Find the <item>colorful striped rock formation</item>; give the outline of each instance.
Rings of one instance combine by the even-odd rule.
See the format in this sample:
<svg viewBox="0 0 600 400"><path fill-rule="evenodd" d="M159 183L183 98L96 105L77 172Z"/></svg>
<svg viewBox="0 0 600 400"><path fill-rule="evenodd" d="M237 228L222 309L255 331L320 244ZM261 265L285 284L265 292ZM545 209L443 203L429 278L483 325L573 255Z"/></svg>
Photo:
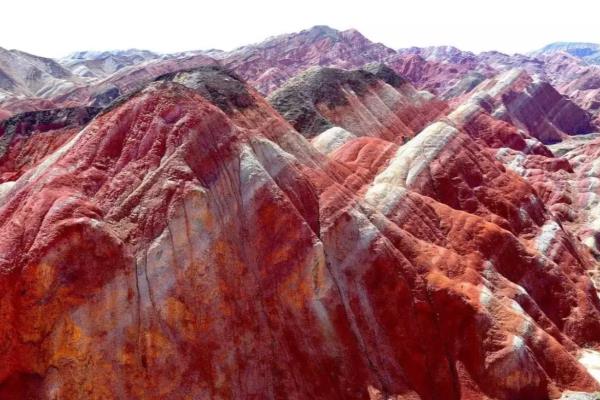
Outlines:
<svg viewBox="0 0 600 400"><path fill-rule="evenodd" d="M351 131L353 136L372 136L399 143L405 142L448 109L447 103L434 98L430 93L417 91L411 84L382 64L369 64L362 69L349 71L331 68L314 67L293 78L268 97L269 102L304 136L323 143L332 140L339 144L339 134L346 135Z"/></svg>
<svg viewBox="0 0 600 400"><path fill-rule="evenodd" d="M21 175L36 165L66 142L101 111L101 108L85 107L75 108L57 109L27 112L19 114L0 122L0 183L15 181Z"/></svg>
<svg viewBox="0 0 600 400"><path fill-rule="evenodd" d="M527 132L544 143L556 143L572 135L591 133L597 128L593 125L591 115L554 89L549 83L532 78L522 69L513 69L481 83L467 95L470 101L485 104L495 118L504 120ZM455 102L464 102L464 99L456 99Z"/></svg>
<svg viewBox="0 0 600 400"><path fill-rule="evenodd" d="M590 254L547 208L533 186L500 163L494 156L494 130L513 138L512 151L551 158L545 146L483 110L446 114L445 103L426 97L380 69L353 72L311 71L300 78L310 81L312 74L335 78L326 89L326 102L310 94L300 105L314 121L315 113L342 133L329 133L340 141L317 143L324 125L300 133L251 88L234 75L215 66L169 74L114 103L61 146L0 188L0 399L139 399L229 398L314 399L546 399L599 391L600 385L578 360L581 349L591 352L600 344L600 301L586 272L596 265ZM371 134L365 127L370 123L382 128Z"/></svg>

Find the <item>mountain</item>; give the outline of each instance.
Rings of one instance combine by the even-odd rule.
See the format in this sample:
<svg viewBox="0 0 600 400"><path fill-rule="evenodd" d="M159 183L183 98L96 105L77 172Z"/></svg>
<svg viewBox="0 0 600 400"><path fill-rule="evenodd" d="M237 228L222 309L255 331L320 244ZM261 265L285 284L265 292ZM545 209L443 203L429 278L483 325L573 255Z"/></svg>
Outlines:
<svg viewBox="0 0 600 400"><path fill-rule="evenodd" d="M407 77L419 88L430 91L447 100L464 95L472 91L484 80L493 78L512 70L522 69L534 79L550 83L553 88L590 114L595 125L599 119L600 107L600 78L600 67L588 64L584 57L579 57L560 51L552 51L536 52L529 55L509 55L498 52L485 52L478 54L462 51L452 47L443 46L439 47L401 49L396 56L391 57L385 61L399 73Z"/></svg>
<svg viewBox="0 0 600 400"><path fill-rule="evenodd" d="M288 79L311 66L326 66L343 68L347 69L360 67L371 62L379 62L396 52L381 44L371 42L356 30L339 31L326 26L315 26L313 28L292 34L283 35L268 39L262 43L242 47L231 52L220 54L219 59L222 65L234 71L264 94L268 94Z"/></svg>
<svg viewBox="0 0 600 400"><path fill-rule="evenodd" d="M560 141L570 135L592 133L596 128L593 124L591 115L579 107L568 98L562 95L548 83L531 77L522 69L513 69L484 81L471 91L468 96L479 101L485 101L487 106L495 117L505 120L526 131L532 136L547 144Z"/></svg>
<svg viewBox="0 0 600 400"><path fill-rule="evenodd" d="M113 73L104 77L88 78L87 82L64 88L50 96L22 98L11 96L0 105L6 110L13 113L68 107L105 107L120 96L133 92L145 84L164 74L187 68L192 68L207 65L216 65L217 61L201 53L192 52L165 57L155 58L137 62L121 67Z"/></svg>
<svg viewBox="0 0 600 400"><path fill-rule="evenodd" d="M99 66L95 77L66 70L64 77L42 74L41 82L56 83L54 93L16 95L2 102L4 116L0 128L0 399L101 399L265 398L280 399L592 399L600 395L597 361L600 357L600 263L597 161L600 145L593 116L581 98L565 94L576 81L580 91L595 91L593 78L584 86L589 64L564 52L536 57L490 52L475 54L448 47L396 51L369 41L358 32L318 27L230 51L191 52L157 56L138 51L74 54L69 59L86 62L121 57L128 60L112 74Z"/></svg>
<svg viewBox="0 0 600 400"><path fill-rule="evenodd" d="M0 183L16 181L26 170L38 164L47 156L64 144L78 131L90 121L100 112L101 108L86 107L24 112L0 122Z"/></svg>
<svg viewBox="0 0 600 400"><path fill-rule="evenodd" d="M444 59L438 60L425 58L415 49L399 53L389 58L385 62L398 73L407 78L418 88L425 90L442 97L452 97L447 94L455 90L455 87L463 82L465 78L470 77L475 79L473 85L477 84L487 77L491 77L497 73L495 70L488 66L472 59L469 56L465 59L455 64L451 63ZM470 86L468 90L472 90L474 86Z"/></svg>
<svg viewBox="0 0 600 400"><path fill-rule="evenodd" d="M179 70L218 64L215 60L203 54L190 53L176 56L151 59L120 68L116 72L85 86L81 86L52 99L59 104L80 104L105 107L120 96L133 92L145 84L164 74Z"/></svg>
<svg viewBox="0 0 600 400"><path fill-rule="evenodd" d="M556 53L535 57L516 54L508 55L497 52L471 53L449 46L401 49L397 51L378 43L371 42L356 30L340 31L324 26L316 26L310 29L295 33L277 36L256 44L246 46L227 52L216 50L187 52L161 55L144 50L132 50L101 52L76 52L62 59L56 65L71 75L67 84L45 77L37 84L44 86L45 90L28 94L24 97L19 90L7 91L1 107L12 112L31 111L42 108L105 105L121 94L132 90L164 73L210 64L221 65L235 72L263 93L268 95L291 77L313 66L337 67L347 69L357 69L367 64L384 62L396 72L407 78L419 89L424 89L445 99L451 99L471 91L484 80L515 68L525 69L529 74L552 83L562 94L572 97L579 106L588 109L596 116L595 92L582 93L573 81L583 75L586 64L581 58L573 57L569 62L569 73L556 70L565 67L565 63L557 60ZM588 78L583 85L589 87L591 82Z"/></svg>
<svg viewBox="0 0 600 400"><path fill-rule="evenodd" d="M70 71L51 59L35 56L21 51L13 50L6 50L0 47L0 101L11 96L16 95L21 97L44 96L50 96L74 86L81 81L74 76Z"/></svg>
<svg viewBox="0 0 600 400"><path fill-rule="evenodd" d="M85 77L104 78L125 67L138 64L145 61L160 58L158 54L145 50L129 49L131 50L95 52L83 51L73 53L59 60L60 64L64 66L76 74Z"/></svg>
<svg viewBox="0 0 600 400"><path fill-rule="evenodd" d="M581 107L589 111L594 117L597 122L600 117L600 65L589 65L576 57L570 56L564 53L555 53L545 58L547 67L546 67L548 78L561 92L567 94L576 103Z"/></svg>
<svg viewBox="0 0 600 400"><path fill-rule="evenodd" d="M407 81L382 64L370 64L361 69L351 71L321 67L313 67L286 82L281 88L271 94L268 99L275 109L306 137L313 138L336 126L359 136L376 136L392 142L405 142L446 110L446 104L426 94L419 92Z"/></svg>
<svg viewBox="0 0 600 400"><path fill-rule="evenodd" d="M600 44L592 43L568 42L555 42L543 47L542 49L532 52L532 55L537 56L546 55L559 52L563 52L582 59L591 64L600 64Z"/></svg>
<svg viewBox="0 0 600 400"><path fill-rule="evenodd" d="M86 396L162 398L188 396L245 398L254 394L304 398L407 396L415 398L542 398L559 396L565 390L592 391L600 388L575 357L578 348L600 340L600 302L586 273L595 262L551 213L527 181L501 166L487 149L486 139L472 124L511 128L482 109L476 112L457 111L426 127L404 144L384 136L357 136L325 156L284 120L260 95L235 75L214 65L170 74L117 101L42 161L27 165L18 179L0 185L1 285L7 301L0 304L5 351L1 354L0 395L75 398ZM332 83L329 95L354 92L365 99L380 93L398 93L398 101L419 105L421 98L400 97L408 83L382 66L360 72L325 70L316 76ZM553 157L540 145L522 147L524 157ZM22 132L31 138L45 134L37 130ZM364 112L348 118L367 118ZM300 84L311 80L302 74Z"/></svg>

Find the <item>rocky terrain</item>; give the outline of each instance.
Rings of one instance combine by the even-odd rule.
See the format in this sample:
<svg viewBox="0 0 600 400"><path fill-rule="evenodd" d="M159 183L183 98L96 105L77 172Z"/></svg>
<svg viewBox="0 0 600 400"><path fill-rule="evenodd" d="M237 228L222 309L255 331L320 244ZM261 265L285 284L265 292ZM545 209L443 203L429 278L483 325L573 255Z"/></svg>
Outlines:
<svg viewBox="0 0 600 400"><path fill-rule="evenodd" d="M556 53L567 53L583 60L591 64L600 64L600 44L594 43L561 42L556 42L543 47L542 49L532 52L531 55L534 56L546 55Z"/></svg>
<svg viewBox="0 0 600 400"><path fill-rule="evenodd" d="M59 63L69 69L74 73L83 77L100 78L104 78L123 68L159 58L161 56L151 51L144 50L130 49L131 50L118 51L93 52L85 51L75 52L60 60Z"/></svg>
<svg viewBox="0 0 600 400"><path fill-rule="evenodd" d="M353 135L379 137L392 142L405 142L419 132L429 123L447 109L447 104L434 98L428 93L420 93L407 81L382 64L368 64L362 69L348 71L334 68L314 67L286 82L283 86L268 97L269 102L304 136L311 138L320 134L327 130L342 128Z"/></svg>
<svg viewBox="0 0 600 400"><path fill-rule="evenodd" d="M593 399L600 395L600 278L599 143L594 107L567 92L573 76L592 66L575 54L509 55L493 52L473 54L450 47L396 50L371 42L358 32L317 27L227 52L214 51L159 55L142 51L73 54L39 76L39 82L21 81L0 106L0 399L183 399L188 398L383 399ZM55 81L65 82L46 92L34 89Z"/></svg>
<svg viewBox="0 0 600 400"><path fill-rule="evenodd" d="M54 60L36 56L17 50L6 50L0 47L0 102L12 98L51 97L56 94L74 87L78 84L83 84L84 82L76 77L69 69L65 68Z"/></svg>
<svg viewBox="0 0 600 400"><path fill-rule="evenodd" d="M448 46L423 48L393 49L371 41L356 30L339 31L326 26L317 26L300 32L276 36L259 43L241 47L231 51L210 50L167 54L159 54L144 50L135 50L97 52L79 51L56 61L33 56L17 51L0 52L0 65L9 64L15 68L0 68L0 77L5 76L5 84L1 87L0 108L11 112L32 111L44 108L98 105L105 106L120 95L136 89L163 74L205 65L221 65L233 71L266 96L280 87L290 78L314 66L358 69L369 63L384 63L417 87L448 100L470 91L483 81L513 69L523 69L534 78L549 82L562 94L571 98L574 102L597 118L600 111L600 67L593 64L594 45L577 43L557 43L526 55L509 55L492 51L477 54ZM25 84L18 75L31 68L30 64L44 66L42 72L29 72Z"/></svg>

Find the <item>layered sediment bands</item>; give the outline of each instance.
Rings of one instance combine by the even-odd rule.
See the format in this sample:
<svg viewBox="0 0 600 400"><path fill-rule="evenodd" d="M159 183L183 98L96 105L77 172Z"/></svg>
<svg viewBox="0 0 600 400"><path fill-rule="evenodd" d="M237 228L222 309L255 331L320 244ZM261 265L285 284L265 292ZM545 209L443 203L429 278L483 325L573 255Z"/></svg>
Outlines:
<svg viewBox="0 0 600 400"><path fill-rule="evenodd" d="M287 80L308 68L316 66L324 66L348 69L358 68L368 63L375 62L382 62L385 58L395 54L395 51L379 43L373 43L356 30L339 31L326 26L316 26L297 33L282 35L268 39L261 43L242 47L231 52L217 55L222 65L233 70L264 94L268 94L278 88Z"/></svg>
<svg viewBox="0 0 600 400"><path fill-rule="evenodd" d="M472 139L485 148L509 148L523 154L539 155L549 157L553 157L552 152L538 140L508 122L497 119L491 116L489 112L493 112L493 106L484 99L476 98L468 100L453 110L448 116L450 120L465 131Z"/></svg>
<svg viewBox="0 0 600 400"><path fill-rule="evenodd" d="M514 69L483 82L475 88L469 96L473 100L485 99L491 108L490 112L496 117L507 121L544 143L553 143L561 141L571 135L590 133L595 130L590 114L580 108L569 99L559 93L548 83L532 79L524 70Z"/></svg>
<svg viewBox="0 0 600 400"><path fill-rule="evenodd" d="M451 91L458 85L465 79L465 77L474 71L481 73L481 77L487 78L496 74L494 69L487 65L482 68L478 68L479 62L473 58L469 60L464 60L454 63L443 60L427 59L419 54L404 53L401 51L399 53L385 59L384 62L387 64L399 74L410 80L416 87L444 97L451 97ZM478 84L482 79L478 78L475 83Z"/></svg>
<svg viewBox="0 0 600 400"><path fill-rule="evenodd" d="M268 101L300 132L308 138L312 138L333 127L340 127L358 136L372 136L395 142L406 141L447 109L446 104L427 94L416 91L412 85L385 66L379 65L371 65L362 70L345 71L339 69L315 67L293 78L283 86L268 97Z"/></svg>
<svg viewBox="0 0 600 400"><path fill-rule="evenodd" d="M6 149L8 143L12 140L15 135L24 136L30 136L37 132L42 132L74 126L79 127L86 124L102 110L100 108L90 107L80 107L76 108L53 109L21 113L5 120L0 122L0 135L4 145L2 150Z"/></svg>
<svg viewBox="0 0 600 400"><path fill-rule="evenodd" d="M152 84L117 103L9 186L0 186L0 319L0 397L70 398L279 398L542 399L559 397L566 390L591 392L600 388L576 358L580 346L597 346L600 338L600 303L586 272L592 262L544 206L529 184L495 160L483 144L450 119L434 123L405 143L351 129L330 133L333 139L314 146L251 89L218 70L189 71ZM375 99L395 88L377 80L360 94Z"/></svg>
<svg viewBox="0 0 600 400"><path fill-rule="evenodd" d="M563 144L567 146L567 150L562 156L572 166L573 172L562 179L565 196L569 196L570 202L564 211L569 216L575 231L581 239L594 253L596 257L600 257L600 248L598 240L598 233L600 229L600 219L598 205L598 186L599 178L598 173L599 169L597 160L600 143L597 138L592 136L586 140L574 141L576 145L573 149L568 149L569 141ZM593 274L597 275L597 269ZM600 282L596 276L596 281Z"/></svg>
<svg viewBox="0 0 600 400"><path fill-rule="evenodd" d="M39 163L45 157L55 151L99 113L101 109L90 107L81 107L79 108L56 109L22 113L0 122L0 183L14 181L25 172Z"/></svg>

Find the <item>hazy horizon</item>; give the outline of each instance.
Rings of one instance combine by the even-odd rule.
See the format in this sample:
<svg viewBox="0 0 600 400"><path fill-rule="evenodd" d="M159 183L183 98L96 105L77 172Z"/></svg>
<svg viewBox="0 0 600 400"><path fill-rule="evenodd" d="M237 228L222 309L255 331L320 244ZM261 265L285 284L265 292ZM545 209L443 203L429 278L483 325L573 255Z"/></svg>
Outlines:
<svg viewBox="0 0 600 400"><path fill-rule="evenodd" d="M46 57L59 58L78 51L102 51L140 49L161 53L215 49L228 51L243 45L259 42L269 37L304 30L316 25L326 25L339 30L356 29L371 40L395 49L408 47L451 46L475 53L494 50L510 54L531 52L553 42L600 42L600 28L593 20L600 5L588 4L583 0L572 0L568 7L556 0L546 2L542 5L509 0L502 2L500 7L489 1L475 3L467 0L448 2L425 0L417 4L388 4L381 0L376 0L365 3L354 0L328 2L308 0L294 8L272 0L258 0L253 2L231 1L227 3L187 4L186 0L172 0L166 4L155 0L124 2L113 0L104 1L101 6L83 6L68 0L58 0L53 2L26 1L4 5L3 12L10 17L0 27L0 47L19 50Z"/></svg>

